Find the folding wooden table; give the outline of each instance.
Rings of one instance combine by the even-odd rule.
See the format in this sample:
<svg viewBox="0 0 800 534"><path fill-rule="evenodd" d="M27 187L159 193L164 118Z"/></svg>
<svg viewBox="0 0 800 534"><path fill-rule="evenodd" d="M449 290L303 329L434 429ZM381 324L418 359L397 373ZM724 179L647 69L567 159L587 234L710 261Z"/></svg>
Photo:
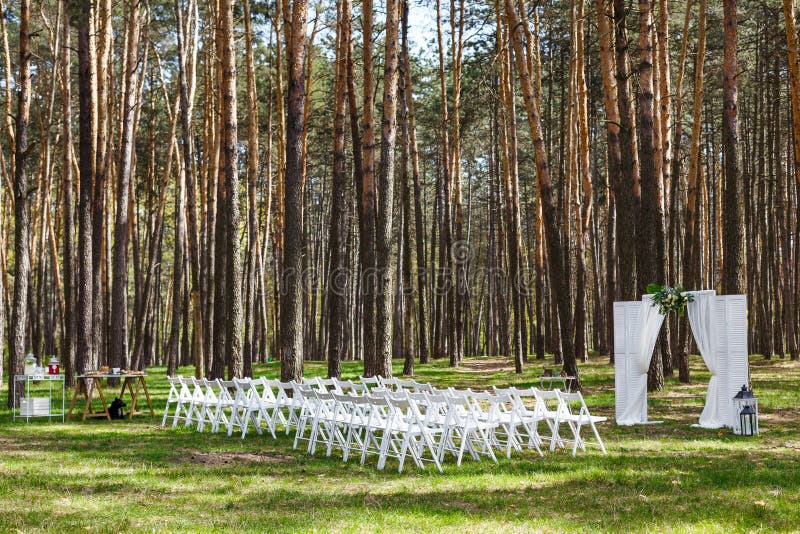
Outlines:
<svg viewBox="0 0 800 534"><path fill-rule="evenodd" d="M135 415L140 415L144 412L136 412L139 393L144 391L151 418L156 417L146 384L146 374L84 374L77 376L77 381L67 416L67 420L71 419L76 402L79 396L83 396L84 406L82 413L83 422L88 418L102 418L111 419L102 384L103 379L122 379L122 387L118 397L124 400L126 389L130 394L130 409L127 416L130 420ZM94 398L99 398L101 409L95 410L92 404Z"/></svg>

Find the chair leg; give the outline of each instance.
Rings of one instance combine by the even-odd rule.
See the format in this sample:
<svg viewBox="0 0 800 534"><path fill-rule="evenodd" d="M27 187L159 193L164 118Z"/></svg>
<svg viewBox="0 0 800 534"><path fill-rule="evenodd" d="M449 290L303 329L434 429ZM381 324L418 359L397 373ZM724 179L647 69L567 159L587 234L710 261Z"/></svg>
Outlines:
<svg viewBox="0 0 800 534"><path fill-rule="evenodd" d="M179 414L181 409L182 404L178 401L175 412L172 417L173 417L173 420L172 427L174 430L177 426L179 418Z"/></svg>
<svg viewBox="0 0 800 534"><path fill-rule="evenodd" d="M166 424L166 421L168 417L169 408L170 404L170 400L168 399L164 410L164 414L162 419L161 428L164 428Z"/></svg>
<svg viewBox="0 0 800 534"><path fill-rule="evenodd" d="M592 421L590 424L594 434L602 451L604 455L607 455L607 452L603 442L595 425Z"/></svg>
<svg viewBox="0 0 800 534"><path fill-rule="evenodd" d="M398 472L402 473L403 466L404 462L409 446L409 437L410 437L407 433L404 437L401 448L401 451L398 459L399 463Z"/></svg>

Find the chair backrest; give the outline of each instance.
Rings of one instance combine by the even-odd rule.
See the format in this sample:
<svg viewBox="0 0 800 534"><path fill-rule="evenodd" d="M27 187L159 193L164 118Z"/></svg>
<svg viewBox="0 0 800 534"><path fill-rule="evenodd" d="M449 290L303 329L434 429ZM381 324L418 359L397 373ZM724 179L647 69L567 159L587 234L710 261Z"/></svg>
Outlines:
<svg viewBox="0 0 800 534"><path fill-rule="evenodd" d="M417 383L413 380L409 380L395 379L395 387L399 390L403 390L414 391Z"/></svg>
<svg viewBox="0 0 800 534"><path fill-rule="evenodd" d="M559 410L562 410L566 414L573 414L573 405L577 408L580 414L589 415L589 411L581 392L568 393L566 392L556 391L559 401Z"/></svg>
<svg viewBox="0 0 800 534"><path fill-rule="evenodd" d="M334 378L330 378L326 379L322 378L318 378L317 381L318 384L327 391L331 392L332 391L340 392L341 390L339 389L338 380Z"/></svg>
<svg viewBox="0 0 800 534"><path fill-rule="evenodd" d="M536 399L535 411L540 415L551 415L557 412L560 404L557 390L544 390L536 388L532 388Z"/></svg>
<svg viewBox="0 0 800 534"><path fill-rule="evenodd" d="M236 392L235 400L238 405L248 405L251 401L251 400L257 396L254 386L254 382L248 379L244 379L234 378L233 381Z"/></svg>
<svg viewBox="0 0 800 534"><path fill-rule="evenodd" d="M203 378L205 379L200 379L204 388L205 400L207 403L212 402L216 402L218 396L219 386L216 380L210 380Z"/></svg>
<svg viewBox="0 0 800 534"><path fill-rule="evenodd" d="M192 387L192 395L195 400L201 400L205 395L204 383L203 379L199 379L192 377L189 379Z"/></svg>
<svg viewBox="0 0 800 534"><path fill-rule="evenodd" d="M390 389L395 389L397 386L397 379L394 377L383 377L379 375L375 378L377 378L380 385L385 388Z"/></svg>
<svg viewBox="0 0 800 534"><path fill-rule="evenodd" d="M428 383L422 383L414 381L413 380L414 386L413 388L415 392L428 393L434 393L434 389L432 385Z"/></svg>
<svg viewBox="0 0 800 534"><path fill-rule="evenodd" d="M366 385L354 382L350 382L351 386L349 391L352 395L357 396L362 396L367 395L369 391Z"/></svg>
<svg viewBox="0 0 800 534"><path fill-rule="evenodd" d="M236 398L235 391L236 393L236 386L234 381L232 380L227 381L222 379L217 379L217 382L221 388L219 393L221 400L225 400L231 402L231 403L235 402Z"/></svg>
<svg viewBox="0 0 800 534"><path fill-rule="evenodd" d="M180 385L180 393L181 397L190 399L192 397L193 385L193 378L187 377L178 376L176 379Z"/></svg>
<svg viewBox="0 0 800 534"><path fill-rule="evenodd" d="M378 376L369 377L359 376L360 382L364 385L370 390L374 387L380 387L381 384Z"/></svg>

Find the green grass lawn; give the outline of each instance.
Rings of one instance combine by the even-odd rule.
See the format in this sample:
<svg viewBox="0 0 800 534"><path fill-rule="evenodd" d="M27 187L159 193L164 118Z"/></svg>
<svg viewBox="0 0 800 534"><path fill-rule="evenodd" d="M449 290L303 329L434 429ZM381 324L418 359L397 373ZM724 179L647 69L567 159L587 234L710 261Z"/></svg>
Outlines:
<svg viewBox="0 0 800 534"><path fill-rule="evenodd" d="M281 434L277 440L251 433L244 439L185 430L161 430L160 421L167 390L163 367L150 369L149 385L157 407L158 420L12 424L9 411L0 412L0 532L49 530L107 532L130 531L416 531L496 532L501 531L681 531L708 532L800 530L800 363L781 360L767 361L753 356L751 366L754 387L761 404L761 436L741 439L730 432L692 428L702 409L708 374L699 358L692 358L693 385L680 385L670 378L664 391L650 396L650 419L664 420L663 424L625 428L608 421L600 426L609 454L605 457L595 448L574 458L567 452L517 454L496 464L466 460L460 468L448 460L444 473L417 470L410 461L401 475L391 461L383 472L376 470L374 458L362 467L357 460L344 464L339 457L312 456L292 449L292 439ZM470 359L455 371L444 360L417 367L417 379L441 386L484 388L494 385L537 385L542 366L532 360L523 375L514 374L512 360ZM614 419L613 367L599 358L581 367L587 400L593 412ZM278 376L278 363L257 367L255 375ZM324 363L306 363L306 375L324 375ZM344 378L358 376L361 363L344 364ZM401 372L402 362L395 362L395 373Z"/></svg>

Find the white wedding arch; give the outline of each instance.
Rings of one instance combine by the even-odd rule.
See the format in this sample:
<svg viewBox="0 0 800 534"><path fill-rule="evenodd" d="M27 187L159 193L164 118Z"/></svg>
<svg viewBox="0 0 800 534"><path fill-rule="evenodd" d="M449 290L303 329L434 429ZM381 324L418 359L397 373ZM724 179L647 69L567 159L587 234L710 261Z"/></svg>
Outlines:
<svg viewBox="0 0 800 534"><path fill-rule="evenodd" d="M716 295L714 290L690 291L695 300L687 304L687 313L692 331L702 357L711 374L705 405L699 420L699 427L709 428L733 427L737 416L732 407L732 399L742 386L749 383L747 335L747 304L745 295ZM616 421L618 425L647 424L647 374L657 338L665 316L661 315L657 306L653 306L652 295L644 295L641 301L614 302L614 338L616 405Z"/></svg>

